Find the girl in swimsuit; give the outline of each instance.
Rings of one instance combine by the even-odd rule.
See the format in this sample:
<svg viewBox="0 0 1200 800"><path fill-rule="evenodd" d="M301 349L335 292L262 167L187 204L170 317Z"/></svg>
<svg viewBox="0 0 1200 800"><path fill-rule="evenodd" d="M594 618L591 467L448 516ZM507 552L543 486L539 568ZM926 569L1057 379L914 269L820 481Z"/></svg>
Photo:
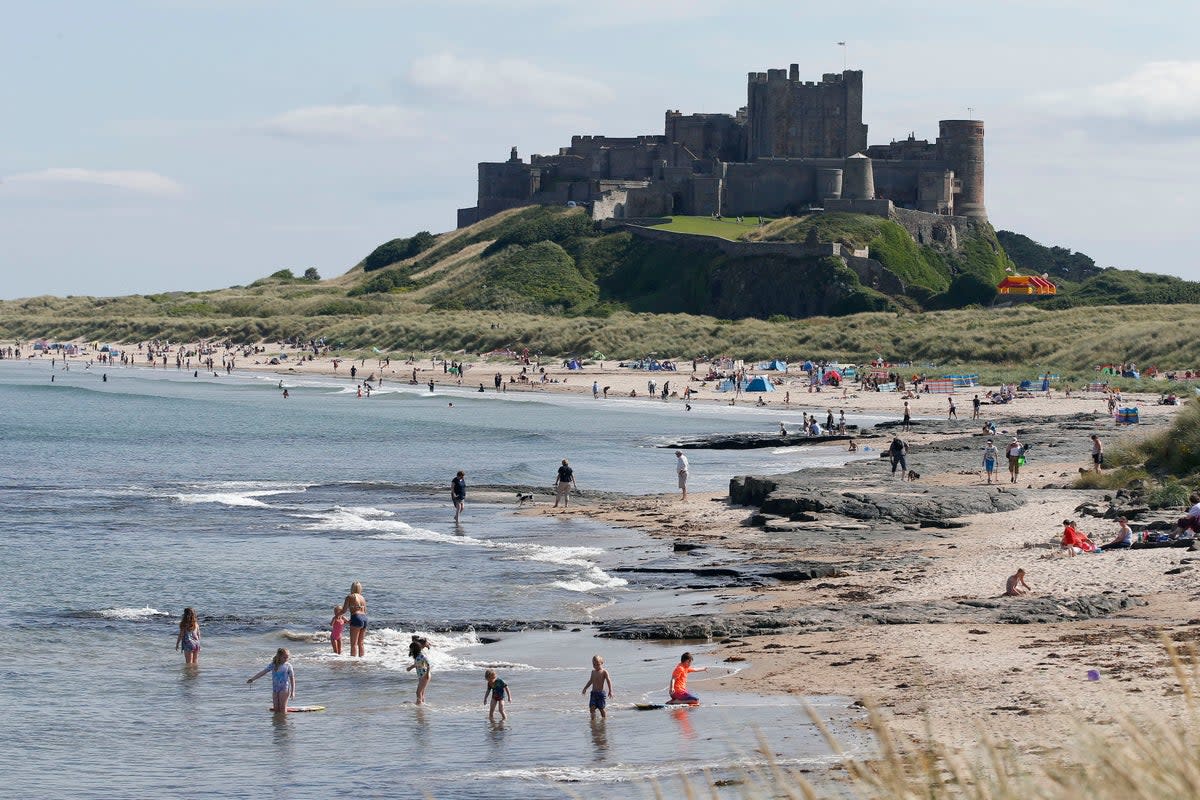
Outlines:
<svg viewBox="0 0 1200 800"><path fill-rule="evenodd" d="M410 646L410 655L413 659L413 664L407 667L406 671L416 670L418 681L416 693L416 705L424 705L425 691L430 679L430 663L423 651L428 645L428 641L423 638L414 636Z"/></svg>
<svg viewBox="0 0 1200 800"><path fill-rule="evenodd" d="M350 629L350 655L361 657L365 655L363 643L367 626L367 604L362 592L362 587L360 582L355 581L352 585L350 592L346 597L343 603L343 607L350 615L349 623Z"/></svg>
<svg viewBox="0 0 1200 800"><path fill-rule="evenodd" d="M193 609L189 607L184 610L180 623L175 649L183 651L186 665L197 665L200 648L200 631L197 618Z"/></svg>

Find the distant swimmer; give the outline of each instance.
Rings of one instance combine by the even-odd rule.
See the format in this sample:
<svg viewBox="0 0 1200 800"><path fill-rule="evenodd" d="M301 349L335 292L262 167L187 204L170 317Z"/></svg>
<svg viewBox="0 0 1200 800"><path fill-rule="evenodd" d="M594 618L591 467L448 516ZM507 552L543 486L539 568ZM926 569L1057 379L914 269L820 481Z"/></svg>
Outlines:
<svg viewBox="0 0 1200 800"><path fill-rule="evenodd" d="M107 382L108 380L107 373L104 373L102 376L102 382Z"/></svg>
<svg viewBox="0 0 1200 800"><path fill-rule="evenodd" d="M285 388L282 393L282 397L285 399L289 399L289 393L288 389Z"/></svg>

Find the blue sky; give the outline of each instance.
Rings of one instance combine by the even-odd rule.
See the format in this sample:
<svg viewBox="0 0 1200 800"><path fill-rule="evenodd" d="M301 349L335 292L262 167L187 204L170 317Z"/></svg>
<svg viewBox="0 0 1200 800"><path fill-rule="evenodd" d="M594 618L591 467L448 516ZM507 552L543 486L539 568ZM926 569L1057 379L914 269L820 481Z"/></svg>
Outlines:
<svg viewBox="0 0 1200 800"><path fill-rule="evenodd" d="M608 0L604 3L362 0L341 2L238 0L132 0L20 3L7 1L0 26L0 297L197 290L246 283L283 267L339 275L382 241L418 231L453 229L457 207L474 205L477 161L556 151L574 133L661 133L663 111L732 112L745 103L745 73L798 63L805 79L842 68L844 40L850 67L865 70L865 115L871 144L905 136L936 137L938 119L974 115L987 123L987 206L994 225L1089 253L1100 263L1200 278L1200 229L1193 220L1200 175L1200 60L1186 32L1200 29L1200 3L1054 0L855 2L841 4L704 0Z"/></svg>

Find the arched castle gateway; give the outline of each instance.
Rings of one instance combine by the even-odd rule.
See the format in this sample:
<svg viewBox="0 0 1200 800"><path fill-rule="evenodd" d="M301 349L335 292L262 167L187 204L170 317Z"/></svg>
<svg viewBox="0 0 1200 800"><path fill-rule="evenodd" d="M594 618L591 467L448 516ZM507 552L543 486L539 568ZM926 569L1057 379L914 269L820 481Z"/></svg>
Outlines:
<svg viewBox="0 0 1200 800"><path fill-rule="evenodd" d="M942 120L935 143L910 137L884 145L867 146L867 127L862 121L863 72L852 70L824 75L820 82L799 80L799 65L748 75L747 105L735 114L690 114L667 110L663 134L632 137L576 136L555 155L533 155L527 164L513 148L507 162L479 163L478 204L458 211L458 224L461 228L506 209L533 204L562 205L573 202L590 208L594 219L710 214L779 216L816 208L891 216L897 208L941 216L958 216L986 220L984 193L984 125L980 120Z"/></svg>

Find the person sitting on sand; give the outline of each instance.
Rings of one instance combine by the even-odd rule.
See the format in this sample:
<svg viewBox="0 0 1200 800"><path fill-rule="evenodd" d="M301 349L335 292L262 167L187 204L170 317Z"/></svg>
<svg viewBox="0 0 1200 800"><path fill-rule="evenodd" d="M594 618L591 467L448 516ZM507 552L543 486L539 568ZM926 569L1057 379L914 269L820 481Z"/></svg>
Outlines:
<svg viewBox="0 0 1200 800"><path fill-rule="evenodd" d="M857 452L858 448L857 444L853 437L851 437L848 442L848 452Z"/></svg>
<svg viewBox="0 0 1200 800"><path fill-rule="evenodd" d="M1066 518L1063 522L1064 528L1060 547L1072 556L1086 552L1094 552L1096 548L1086 535L1078 531L1074 526L1074 521Z"/></svg>
<svg viewBox="0 0 1200 800"><path fill-rule="evenodd" d="M1116 537L1113 541L1102 546L1100 550L1105 551L1113 549L1128 549L1132 547L1133 541L1133 532L1126 517L1120 517L1118 521L1119 529Z"/></svg>
<svg viewBox="0 0 1200 800"><path fill-rule="evenodd" d="M1194 534L1200 533L1200 493L1194 493L1189 496L1189 501L1192 505L1184 517L1178 520L1177 525L1181 535L1189 531Z"/></svg>
<svg viewBox="0 0 1200 800"><path fill-rule="evenodd" d="M1007 579L1004 596L1019 596L1027 594L1031 592L1031 587L1025 582L1025 572L1023 568L1019 568L1015 573Z"/></svg>

